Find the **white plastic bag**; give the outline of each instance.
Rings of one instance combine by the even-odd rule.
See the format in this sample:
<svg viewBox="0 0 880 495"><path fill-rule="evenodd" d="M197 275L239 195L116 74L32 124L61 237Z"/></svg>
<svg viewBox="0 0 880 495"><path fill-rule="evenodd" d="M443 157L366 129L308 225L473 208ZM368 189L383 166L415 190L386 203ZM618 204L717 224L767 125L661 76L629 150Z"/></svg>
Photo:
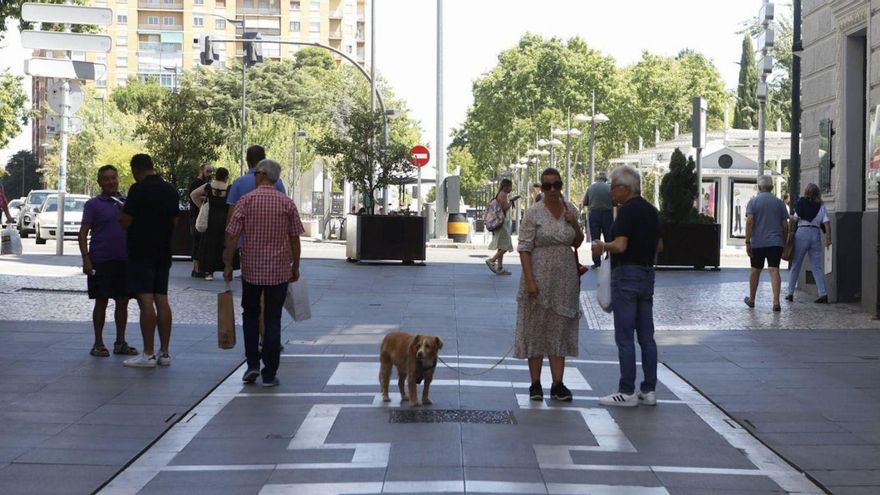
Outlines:
<svg viewBox="0 0 880 495"><path fill-rule="evenodd" d="M603 258L597 274L597 301L601 308L606 312L610 313L612 309L611 278L611 264L610 257L606 255Z"/></svg>
<svg viewBox="0 0 880 495"><path fill-rule="evenodd" d="M206 199L203 204L199 209L195 224L195 228L198 232L203 233L207 231L209 218L209 212L210 202Z"/></svg>
<svg viewBox="0 0 880 495"><path fill-rule="evenodd" d="M303 321L311 318L309 297L307 285L305 281L301 276L297 282L289 283L287 290L287 295L284 302L284 307L295 321Z"/></svg>
<svg viewBox="0 0 880 495"><path fill-rule="evenodd" d="M11 226L7 226L0 234L0 254L7 255L7 254L20 256L23 251L21 239L17 230Z"/></svg>

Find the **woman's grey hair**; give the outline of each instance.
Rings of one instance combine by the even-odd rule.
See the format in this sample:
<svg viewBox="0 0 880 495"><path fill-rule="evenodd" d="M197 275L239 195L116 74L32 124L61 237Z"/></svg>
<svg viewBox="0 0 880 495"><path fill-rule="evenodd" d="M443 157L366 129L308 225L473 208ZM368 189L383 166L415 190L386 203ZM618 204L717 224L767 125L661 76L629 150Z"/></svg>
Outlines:
<svg viewBox="0 0 880 495"><path fill-rule="evenodd" d="M773 181L771 175L762 175L757 178L757 187L760 192L771 192L773 189Z"/></svg>
<svg viewBox="0 0 880 495"><path fill-rule="evenodd" d="M259 162L255 168L255 170L263 173L270 181L274 183L279 179L281 171L281 167L279 163L273 160L268 159L264 159Z"/></svg>
<svg viewBox="0 0 880 495"><path fill-rule="evenodd" d="M633 193L641 193L640 183L641 185L641 179L639 171L631 166L623 165L615 168L611 173L611 182L628 187Z"/></svg>
<svg viewBox="0 0 880 495"><path fill-rule="evenodd" d="M804 196L818 203L822 203L821 192L819 186L814 183L809 183L805 189Z"/></svg>

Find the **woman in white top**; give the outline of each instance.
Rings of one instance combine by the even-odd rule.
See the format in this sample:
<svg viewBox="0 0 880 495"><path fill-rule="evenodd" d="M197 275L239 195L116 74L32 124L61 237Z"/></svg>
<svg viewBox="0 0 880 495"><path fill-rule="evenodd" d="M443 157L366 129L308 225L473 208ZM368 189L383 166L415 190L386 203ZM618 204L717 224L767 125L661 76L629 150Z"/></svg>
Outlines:
<svg viewBox="0 0 880 495"><path fill-rule="evenodd" d="M792 257L788 290L787 301L793 302L794 295L804 259L809 253L812 270L818 291L818 298L813 302L818 303L827 303L828 299L824 277L823 262L824 247L831 245L831 224L825 207L822 201L819 187L815 183L811 183L806 186L804 194L796 203L793 218L797 220L797 229ZM822 238L823 224L826 238L823 245Z"/></svg>

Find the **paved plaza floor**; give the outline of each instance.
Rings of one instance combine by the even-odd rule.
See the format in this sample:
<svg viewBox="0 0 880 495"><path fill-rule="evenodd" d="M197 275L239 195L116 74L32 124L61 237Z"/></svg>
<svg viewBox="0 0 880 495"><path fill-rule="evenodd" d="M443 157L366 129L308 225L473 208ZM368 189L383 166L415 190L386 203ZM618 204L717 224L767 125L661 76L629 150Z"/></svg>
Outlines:
<svg viewBox="0 0 880 495"><path fill-rule="evenodd" d="M430 249L427 266L346 264L342 246L308 243L304 250L303 272L312 296L312 320L296 323L284 316L284 348L277 389L241 384L242 348L221 352L214 341L215 295L224 284L190 279L187 263L175 263L171 292L177 321L172 347L175 360L169 368L136 371L121 367L121 359L96 360L86 355L91 342L83 277L72 267L77 261L50 257L0 258L0 352L9 364L0 374L0 493L210 494L546 493L647 494L880 493L880 383L880 324L848 305L814 306L803 293L779 315L771 313L766 285L754 310L743 306L746 270L725 268L718 272L658 272L656 303L660 365L657 408L608 409L597 405L597 398L615 390L618 376L614 341L608 316L594 305L594 272L583 279L580 355L566 362L565 380L576 398L570 403L528 401L528 368L523 360L507 359L490 369L512 346L519 268L510 262L511 277L494 276L483 265L483 251ZM378 343L392 329L440 336L447 365L438 368L431 390L433 405L414 409L393 393L391 403L382 403L378 387ZM136 323L129 323L129 342L140 345ZM544 388L549 397L550 374L545 369ZM133 303L129 322L137 322Z"/></svg>

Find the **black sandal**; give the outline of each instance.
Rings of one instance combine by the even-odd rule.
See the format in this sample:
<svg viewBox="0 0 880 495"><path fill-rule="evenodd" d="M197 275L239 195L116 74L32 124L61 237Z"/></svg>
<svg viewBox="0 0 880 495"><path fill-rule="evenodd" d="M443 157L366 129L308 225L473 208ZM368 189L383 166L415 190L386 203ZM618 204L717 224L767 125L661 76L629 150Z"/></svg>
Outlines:
<svg viewBox="0 0 880 495"><path fill-rule="evenodd" d="M90 355L96 357L109 357L110 354L106 347L102 344L95 344L90 351Z"/></svg>
<svg viewBox="0 0 880 495"><path fill-rule="evenodd" d="M114 348L113 353L119 355L131 355L129 356L137 355L138 353L137 349L128 345L124 340L123 342L118 342L114 343Z"/></svg>

